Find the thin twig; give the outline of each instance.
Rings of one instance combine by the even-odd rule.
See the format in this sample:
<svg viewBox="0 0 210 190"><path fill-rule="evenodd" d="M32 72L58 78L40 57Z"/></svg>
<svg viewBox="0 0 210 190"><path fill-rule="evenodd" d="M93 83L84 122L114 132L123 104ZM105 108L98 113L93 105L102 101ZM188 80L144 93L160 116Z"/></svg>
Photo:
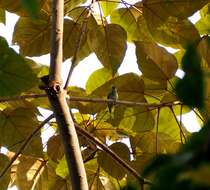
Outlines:
<svg viewBox="0 0 210 190"><path fill-rule="evenodd" d="M0 178L4 176L4 175L12 165L19 156L30 142L35 135L39 132L41 128L51 120L54 116L54 114L51 115L42 122L28 137L24 142L19 149L12 158L8 164L8 165L5 166L5 167L0 174Z"/></svg>
<svg viewBox="0 0 210 190"><path fill-rule="evenodd" d="M0 98L0 103L12 101L16 101L28 99L35 98L43 98L48 96L45 94L30 94L28 95L23 95L10 97Z"/></svg>
<svg viewBox="0 0 210 190"><path fill-rule="evenodd" d="M78 53L80 50L81 45L82 41L83 38L87 28L87 22L90 15L90 10L87 15L85 17L82 24L80 36L76 44L77 44L76 48L75 49L74 55L72 59L72 63L67 77L66 82L64 86L64 89L67 89L68 85L70 81L71 76L72 74L77 61L77 57ZM82 13L83 15L84 10ZM86 12L86 9L85 10Z"/></svg>
<svg viewBox="0 0 210 190"><path fill-rule="evenodd" d="M186 142L186 138L184 133L182 129L182 127L179 122L174 111L172 107L171 106L169 107L172 112L178 126L183 137L185 142Z"/></svg>

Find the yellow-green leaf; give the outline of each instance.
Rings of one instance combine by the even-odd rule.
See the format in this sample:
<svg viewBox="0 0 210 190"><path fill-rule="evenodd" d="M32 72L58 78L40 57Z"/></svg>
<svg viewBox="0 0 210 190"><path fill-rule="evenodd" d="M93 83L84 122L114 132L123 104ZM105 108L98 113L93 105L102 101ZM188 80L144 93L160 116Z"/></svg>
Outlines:
<svg viewBox="0 0 210 190"><path fill-rule="evenodd" d="M8 169L8 171L4 174L5 175L1 177L0 184L0 189L3 190L7 190L8 188L8 186L10 182L10 169ZM9 158L5 155L0 153L0 171L4 171L2 170L6 168L5 167L9 164L10 161Z"/></svg>
<svg viewBox="0 0 210 190"><path fill-rule="evenodd" d="M22 190L28 190L32 188L33 186L38 180L42 172L45 167L44 160L43 162L33 157L23 156L22 155L19 159L20 162L19 163L17 166L16 181L17 179L17 187ZM44 182L47 183L47 180Z"/></svg>
<svg viewBox="0 0 210 190"><path fill-rule="evenodd" d="M73 9L81 4L85 3L87 1L85 0L65 0L64 3L64 9L66 14L67 14Z"/></svg>
<svg viewBox="0 0 210 190"><path fill-rule="evenodd" d="M108 0L106 1L100 1L100 5L103 12L103 14L105 17L111 14L114 9L118 6L119 2L118 0L114 0L110 1Z"/></svg>
<svg viewBox="0 0 210 190"><path fill-rule="evenodd" d="M86 90L88 94L89 94L95 90L95 89L99 87L112 78L112 74L109 69L104 68L100 68L102 69L99 69L93 72L88 79L86 83Z"/></svg>
<svg viewBox="0 0 210 190"><path fill-rule="evenodd" d="M59 161L59 162L56 168L56 174L64 179L69 175L68 167L65 156L62 156L64 157L60 160Z"/></svg>
<svg viewBox="0 0 210 190"><path fill-rule="evenodd" d="M144 11L146 9L152 12L153 12L154 16L158 17L163 20L165 20L169 17L176 17L181 19L185 19L189 17L199 10L210 1L208 0L199 0L201 1L195 0L152 0L144 0L143 3L143 7Z"/></svg>
<svg viewBox="0 0 210 190"><path fill-rule="evenodd" d="M187 139L189 132L185 131L187 130L182 126L182 123L180 127L179 126L180 122L174 117L173 113L170 108L166 107L160 109L160 115L158 123L158 132L161 132L166 134L170 136L172 139L178 141L176 142L181 142L181 135L183 141L183 133ZM156 129L155 127L154 131L154 133ZM179 123L176 122L178 121ZM181 132L180 130L181 127Z"/></svg>
<svg viewBox="0 0 210 190"><path fill-rule="evenodd" d="M173 77L175 74L178 67L176 59L173 55L168 52L163 48L153 43L139 42L135 42L136 47L136 51L137 61L138 65L144 76L150 79L155 80L161 81L163 80L167 80Z"/></svg>
<svg viewBox="0 0 210 190"><path fill-rule="evenodd" d="M42 14L39 19L35 20L29 17L20 17L16 24L14 29L12 43L20 46L20 53L24 55L25 56L41 56L41 55L49 53L50 49L50 32L51 26L50 17L47 15Z"/></svg>
<svg viewBox="0 0 210 190"><path fill-rule="evenodd" d="M90 45L90 46L97 56L103 65L105 67L111 70L114 76L122 62L126 51L127 45L126 43L127 37L126 33L123 28L118 25L114 24L109 24L105 26L99 26L93 30L90 31L88 37L88 41Z"/></svg>
<svg viewBox="0 0 210 190"><path fill-rule="evenodd" d="M128 41L142 41L140 40L147 41L152 41L152 38L147 28L147 26L144 18L141 13L135 10L137 9L131 8L121 8L116 10L111 14L110 18L112 23L118 24L124 28L127 33L128 39Z"/></svg>
<svg viewBox="0 0 210 190"><path fill-rule="evenodd" d="M37 110L33 108L17 108L13 110L12 111L9 107L3 111L0 112L0 144L1 144L6 147L10 150L16 152L29 135L31 135L34 130L39 126L39 123L37 119ZM26 148L23 152L25 154L40 157L42 156L42 143L39 131L32 139Z"/></svg>
<svg viewBox="0 0 210 190"><path fill-rule="evenodd" d="M143 15L146 21L149 30L155 40L164 45L176 48L180 48L182 47L186 48L189 43L193 43L197 41L200 37L198 32L193 24L186 18L185 19L173 16L174 15L169 15L174 13L170 13L170 12L167 8L167 3L163 0L161 0L159 4L156 0L155 0L155 4L151 3L151 1L146 1L144 2L143 11ZM178 12L179 12L179 8L178 11L175 7L174 12ZM162 8L163 1L166 7ZM150 9L150 5L155 7L156 8L151 7ZM162 11L158 10L160 9L164 9Z"/></svg>
<svg viewBox="0 0 210 190"><path fill-rule="evenodd" d="M154 128L155 122L153 115L146 106L130 107L126 107L119 105L118 107L117 105L114 111L114 117L113 124L119 128L121 130L136 132L143 132L152 130ZM144 103L146 103L146 101L141 101Z"/></svg>
<svg viewBox="0 0 210 190"><path fill-rule="evenodd" d="M33 72L29 65L26 63L25 59L16 53L13 49L9 47L5 39L1 37L0 38L0 90L0 96L11 96L19 94L33 87L37 84L38 80L36 76Z"/></svg>
<svg viewBox="0 0 210 190"><path fill-rule="evenodd" d="M51 159L55 162L59 162L57 161L60 160L63 156L64 154L63 145L61 144L60 137L58 134L57 136L53 136L48 140L47 145L47 153L50 159Z"/></svg>
<svg viewBox="0 0 210 190"><path fill-rule="evenodd" d="M105 153L104 152L100 152L97 158L98 163L103 169L105 171L110 175L115 178L120 179L122 179L126 174L126 170L121 166L119 166L119 165L115 160ZM122 159L127 162L131 161L130 160L130 152L128 146L123 143L118 142L113 144L112 145L108 147L113 151Z"/></svg>
<svg viewBox="0 0 210 190"><path fill-rule="evenodd" d="M74 54L77 53L77 59L81 60L82 59L88 55L89 55L90 51L90 49L87 43L85 47L86 48L88 47L88 49L85 49L83 47L87 39L86 32L84 33L81 31L83 30L80 25L76 23L71 20L67 19L65 19L64 22L64 35L63 39L64 43L63 48L65 49L63 50L64 58L69 58L76 55ZM78 50L78 46L79 44L79 48ZM81 50L82 52L79 51Z"/></svg>
<svg viewBox="0 0 210 190"><path fill-rule="evenodd" d="M200 16L201 16L200 20L197 21L195 25L201 35L208 34L210 33L210 23L209 18L210 20L210 12L209 10L210 4L207 4L207 5L203 7L200 11Z"/></svg>
<svg viewBox="0 0 210 190"><path fill-rule="evenodd" d="M25 9L27 8L23 5L27 5L23 3L23 0L0 0L0 8L2 8L8 11L19 15L20 16L29 16L27 15L31 14L31 8L33 7L26 7L29 8L29 9ZM37 7L35 11L37 12L43 5L46 1L47 0L36 0L36 2L33 2L37 4ZM30 9L30 13L27 11ZM31 3L32 2L28 3L31 4Z"/></svg>

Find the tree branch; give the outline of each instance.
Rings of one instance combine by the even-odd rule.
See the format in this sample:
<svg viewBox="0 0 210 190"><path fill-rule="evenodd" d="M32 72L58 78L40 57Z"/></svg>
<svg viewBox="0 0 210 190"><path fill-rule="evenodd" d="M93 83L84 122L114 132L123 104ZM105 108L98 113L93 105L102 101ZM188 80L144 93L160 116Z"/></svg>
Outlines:
<svg viewBox="0 0 210 190"><path fill-rule="evenodd" d="M35 135L39 132L41 128L51 120L54 116L53 114L51 115L42 122L28 137L24 142L19 149L12 158L8 164L8 165L5 166L5 167L0 174L0 178L4 176L4 175L12 165L19 156L30 142Z"/></svg>
<svg viewBox="0 0 210 190"><path fill-rule="evenodd" d="M127 163L123 160L114 152L107 146L101 142L96 138L91 135L85 130L81 128L75 123L75 127L78 133L82 135L83 137L87 138L87 140L92 142L94 144L98 146L109 155L121 166L122 166L128 170L126 171L128 171L138 180L140 184L147 184L152 185L152 182L149 180L145 179L134 169Z"/></svg>
<svg viewBox="0 0 210 190"><path fill-rule="evenodd" d="M139 102L120 100L116 100L115 103L120 105L137 106L145 106L152 109L154 108L167 107L178 105L183 105L183 103L179 101L175 101L159 103L151 103L151 104L144 102ZM95 98L88 97L84 97L70 96L69 98L67 94L66 98L71 101L74 102L89 102L107 104L108 102L112 102L114 101L109 99ZM47 96L47 94L29 94L31 95L13 96L15 97L0 98L0 103L12 101L25 100L25 99L38 98L46 98Z"/></svg>
<svg viewBox="0 0 210 190"><path fill-rule="evenodd" d="M50 76L45 76L41 78L45 86L42 88L45 90L53 110L58 126L59 131L64 147L64 151L66 158L70 176L71 180L72 188L74 190L88 190L88 186L86 174L80 148L78 139L74 125L70 114L69 107L66 100L66 91L62 88L61 83L61 69L63 58L63 31L64 9L64 0L52 0L52 23L51 46Z"/></svg>

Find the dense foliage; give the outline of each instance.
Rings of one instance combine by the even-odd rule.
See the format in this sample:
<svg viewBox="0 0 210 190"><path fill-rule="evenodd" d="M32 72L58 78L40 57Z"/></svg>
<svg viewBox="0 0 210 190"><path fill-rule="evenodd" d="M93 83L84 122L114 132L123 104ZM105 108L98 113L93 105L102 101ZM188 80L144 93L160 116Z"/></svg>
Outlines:
<svg viewBox="0 0 210 190"><path fill-rule="evenodd" d="M79 110L73 113L75 123L104 144L114 142L108 147L113 151L132 168L152 181L153 185L145 185L145 188L158 189L210 189L210 165L209 161L210 143L210 125L208 121L210 114L210 82L209 78L210 58L210 39L208 35L210 31L210 0L145 0L134 3L129 3L124 0L94 0L90 2L85 0L65 0L64 39L64 60L69 59L73 68L91 53L95 53L103 68L92 73L87 82L85 89L74 86L68 87L68 95L73 98L69 104L70 108ZM20 47L20 53L15 52L8 44L4 38L0 36L0 146L9 149L6 154L0 153L0 190L6 190L9 184L17 186L19 190L52 190L57 189L66 190L71 189L66 161L55 121L49 121L48 125L56 131L49 139L47 144L43 144L41 137L43 124L38 119L39 114L38 107L51 110L48 100L40 88L40 82L39 78L48 73L48 68L32 60L31 57L50 53L51 9L51 0L45 0L0 0L0 23L6 23L5 10L20 16L15 26L12 42ZM80 142L90 189L105 189L109 190L122 189L139 189L138 181L129 171L114 158L83 136L79 135ZM119 76L118 70L124 58L128 41L136 46L136 56L138 67L142 74L128 73ZM182 115L192 110L200 123L204 126L200 132L192 135L185 127L182 122ZM111 115L108 111L106 102L100 102L95 100L105 99L113 84L117 88L120 101L115 105ZM200 10L201 19L194 25L188 18ZM181 69L186 73L182 79L175 76L177 69ZM163 46L176 48L177 52L173 54L168 52ZM126 144L120 141L125 138L131 142ZM176 117L180 115L180 122Z"/></svg>

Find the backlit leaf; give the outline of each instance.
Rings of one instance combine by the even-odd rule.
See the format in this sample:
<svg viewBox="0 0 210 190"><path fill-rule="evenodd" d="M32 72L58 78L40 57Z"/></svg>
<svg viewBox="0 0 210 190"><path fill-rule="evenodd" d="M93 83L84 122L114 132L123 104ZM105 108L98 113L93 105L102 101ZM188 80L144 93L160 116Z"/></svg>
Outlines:
<svg viewBox="0 0 210 190"><path fill-rule="evenodd" d="M163 20L165 20L169 17L177 17L181 19L184 19L191 16L197 11L199 10L210 1L208 0L199 0L201 1L193 0L150 0L144 0L143 3L144 9L147 9L154 13L156 16Z"/></svg>
<svg viewBox="0 0 210 190"><path fill-rule="evenodd" d="M125 169L121 166L113 159L110 156L103 152L100 152L97 158L97 160L99 164L103 169L105 171L110 175L118 179L122 179L125 175L126 173ZM129 162L130 158L130 152L127 146L123 143L118 142L111 145L109 148L116 153L119 157L125 161Z"/></svg>
<svg viewBox="0 0 210 190"><path fill-rule="evenodd" d="M11 48L10 49L8 45L4 38L0 37L0 90L0 96L11 96L19 94L35 86L37 82L37 80L36 76L33 72L29 65L28 65L24 59L24 58L19 55Z"/></svg>
<svg viewBox="0 0 210 190"><path fill-rule="evenodd" d="M85 0L65 0L64 3L64 10L67 15L68 13L69 12L73 9L81 4L85 3L87 1Z"/></svg>
<svg viewBox="0 0 210 190"><path fill-rule="evenodd" d="M186 48L189 43L191 43L196 42L199 38L200 37L198 32L194 26L188 19L184 19L171 15L169 15L180 11L178 10L173 7L174 11L169 12L168 8L164 8L161 12L163 1L165 6L167 6L167 3L163 0L157 2L157 0L152 0L156 3L154 4L150 2L152 1L146 1L144 2L143 11L143 15L146 21L149 30L155 40L164 45L171 46L169 47L179 48L183 47ZM169 8L171 7L170 2L172 1L169 1ZM190 6L192 4L187 1L187 2ZM153 11L153 9L150 5L155 7ZM178 2L180 3L176 3L181 5L182 3ZM180 8L180 10L184 10L182 9Z"/></svg>
<svg viewBox="0 0 210 190"><path fill-rule="evenodd" d="M93 91L98 87L99 87L105 83L107 81L112 78L112 74L109 70L105 68L100 68L102 69L99 69L93 72L88 79L86 83L86 90L89 95L92 91Z"/></svg>
<svg viewBox="0 0 210 190"><path fill-rule="evenodd" d="M111 0L113 1L106 0L108 1L100 1L100 5L102 10L105 17L111 14L114 9L118 6L119 2L118 0L113 0L115 1Z"/></svg>
<svg viewBox="0 0 210 190"><path fill-rule="evenodd" d="M118 125L117 126L119 129L130 130L133 132L143 132L152 130L154 128L155 122L153 115L146 106L132 107L128 107L126 108L122 106L119 106L115 108L114 113L114 125Z"/></svg>
<svg viewBox="0 0 210 190"><path fill-rule="evenodd" d="M169 53L163 48L153 43L140 42L136 42L135 45L136 45L136 49L137 61L139 68L142 72L144 76L150 79L161 81L163 80L167 80L173 77L174 76L177 69L177 63L176 59L173 55Z"/></svg>
<svg viewBox="0 0 210 190"><path fill-rule="evenodd" d="M50 159L51 159L55 162L59 162L57 161L60 160L63 156L64 154L63 145L61 144L60 137L58 134L57 136L53 136L48 140L47 145L47 153Z"/></svg>
<svg viewBox="0 0 210 190"><path fill-rule="evenodd" d="M1 144L6 147L10 150L15 152L20 149L19 148L21 144L25 141L28 136L32 134L32 133L39 125L39 123L37 119L37 110L33 108L17 108L13 110L12 110L8 108L3 111L0 112L0 144ZM40 157L42 156L42 144L41 140L40 133L39 131L36 136L34 136L26 148L23 152L25 154Z"/></svg>
<svg viewBox="0 0 210 190"><path fill-rule="evenodd" d="M56 174L64 179L69 175L68 167L67 162L65 156L62 156L64 157L60 160L59 161L59 162L56 168Z"/></svg>
<svg viewBox="0 0 210 190"><path fill-rule="evenodd" d="M114 24L109 24L105 26L99 26L93 30L89 31L88 41L90 45L90 46L97 56L103 65L105 67L111 70L113 74L114 75L121 64L125 55L126 50L127 46L126 43L127 37L126 33L123 28L118 25Z"/></svg>
<svg viewBox="0 0 210 190"><path fill-rule="evenodd" d="M179 135L185 136L187 139L188 134L185 128L182 125L181 128L182 132L181 133L180 128L177 122L177 121L180 122L174 117L173 113L170 108L166 107L160 109L160 115L158 125L158 132L163 133L170 136L172 139L178 141L176 142L181 142L181 136ZM156 130L156 128L154 128L154 133Z"/></svg>
<svg viewBox="0 0 210 190"><path fill-rule="evenodd" d="M50 28L51 30L50 21L50 17L47 15L42 14L39 18L39 19L34 20L29 17L20 17L16 24L14 29L12 43L20 46L20 53L24 55L31 56L41 56L41 55L49 53L50 49Z"/></svg>
<svg viewBox="0 0 210 190"><path fill-rule="evenodd" d="M38 3L40 2L37 0L29 0L31 1L25 0L21 0L23 8L28 12L28 14L35 18L37 15L38 17L39 5Z"/></svg>
<svg viewBox="0 0 210 190"><path fill-rule="evenodd" d="M21 157L20 158L20 162L17 167L17 187L22 190L31 189L36 182L38 181L40 176L44 170L45 166L45 163L40 160L36 159L32 157L27 157L23 156ZM47 179L45 182L43 179L43 183L46 183L47 186Z"/></svg>
<svg viewBox="0 0 210 190"><path fill-rule="evenodd" d="M4 1L6 0L0 0L0 8L2 8L8 11L19 15L20 16L27 16L32 13L33 14L37 12L43 5L46 1L47 0L31 0L28 2L25 1L27 0L10 0ZM30 10L30 14L29 12ZM34 7L35 6L37 7Z"/></svg>
<svg viewBox="0 0 210 190"><path fill-rule="evenodd" d="M133 8L122 8L115 10L111 15L111 22L117 24L118 24L124 28L127 33L128 39L128 41L142 41L140 40L147 41L151 41L152 39L150 34L147 28L147 26L143 16Z"/></svg>
<svg viewBox="0 0 210 190"><path fill-rule="evenodd" d="M203 35L204 34L209 34L210 32L210 21L209 23L210 16L210 12L209 10L210 4L207 4L207 5L203 7L200 11L200 16L201 16L200 20L197 21L195 25L199 32L199 33Z"/></svg>

